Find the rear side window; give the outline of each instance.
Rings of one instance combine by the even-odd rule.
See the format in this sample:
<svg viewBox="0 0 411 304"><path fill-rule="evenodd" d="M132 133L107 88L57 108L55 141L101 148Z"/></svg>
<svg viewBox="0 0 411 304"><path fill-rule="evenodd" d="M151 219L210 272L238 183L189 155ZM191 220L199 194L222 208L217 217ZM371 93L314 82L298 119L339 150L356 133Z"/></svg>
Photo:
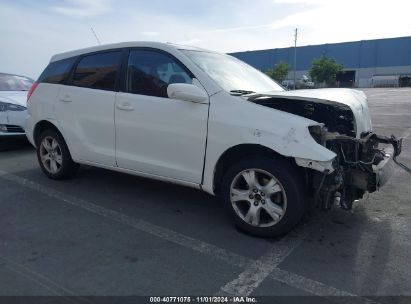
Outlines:
<svg viewBox="0 0 411 304"><path fill-rule="evenodd" d="M75 59L75 57L71 58L69 58L57 61L51 62L43 72L40 76L38 82L58 84L62 84L68 77L71 67Z"/></svg>
<svg viewBox="0 0 411 304"><path fill-rule="evenodd" d="M109 90L114 90L121 59L121 51L114 51L112 52L107 52L90 55L83 57L79 62L74 72L72 85L96 89Z"/></svg>

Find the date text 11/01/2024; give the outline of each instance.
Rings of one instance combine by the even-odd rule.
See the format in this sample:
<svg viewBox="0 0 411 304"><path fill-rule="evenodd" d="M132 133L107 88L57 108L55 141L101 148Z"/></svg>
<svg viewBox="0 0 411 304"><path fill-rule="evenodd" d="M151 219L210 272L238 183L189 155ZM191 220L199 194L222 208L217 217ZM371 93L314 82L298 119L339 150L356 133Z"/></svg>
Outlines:
<svg viewBox="0 0 411 304"><path fill-rule="evenodd" d="M197 297L183 296L179 297L173 296L166 297L150 297L150 303L258 303L257 299L254 297L250 297L236 296L232 297L222 296L195 296Z"/></svg>

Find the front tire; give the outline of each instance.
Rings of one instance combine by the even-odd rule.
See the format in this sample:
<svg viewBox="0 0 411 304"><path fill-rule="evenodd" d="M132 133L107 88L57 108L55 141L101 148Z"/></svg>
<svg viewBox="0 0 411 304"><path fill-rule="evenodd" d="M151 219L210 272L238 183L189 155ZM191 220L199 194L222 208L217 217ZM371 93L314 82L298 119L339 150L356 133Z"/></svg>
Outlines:
<svg viewBox="0 0 411 304"><path fill-rule="evenodd" d="M37 157L41 168L45 175L52 179L60 180L70 178L77 172L79 165L73 161L67 146L61 134L55 130L51 129L48 129L42 132L37 141Z"/></svg>
<svg viewBox="0 0 411 304"><path fill-rule="evenodd" d="M285 161L279 159L259 156L251 156L242 160L230 167L223 178L221 192L222 198L237 227L246 232L253 235L263 237L276 237L287 233L302 219L304 212L304 189L301 176L295 166Z"/></svg>

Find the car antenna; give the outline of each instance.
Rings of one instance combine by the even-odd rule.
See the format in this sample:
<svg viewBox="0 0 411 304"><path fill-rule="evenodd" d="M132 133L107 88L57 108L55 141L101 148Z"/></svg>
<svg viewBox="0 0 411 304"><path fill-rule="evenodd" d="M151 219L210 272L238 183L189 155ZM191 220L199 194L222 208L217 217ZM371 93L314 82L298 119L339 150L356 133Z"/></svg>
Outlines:
<svg viewBox="0 0 411 304"><path fill-rule="evenodd" d="M93 28L92 26L90 29L97 41L98 45L101 45L101 43L98 37Z"/></svg>

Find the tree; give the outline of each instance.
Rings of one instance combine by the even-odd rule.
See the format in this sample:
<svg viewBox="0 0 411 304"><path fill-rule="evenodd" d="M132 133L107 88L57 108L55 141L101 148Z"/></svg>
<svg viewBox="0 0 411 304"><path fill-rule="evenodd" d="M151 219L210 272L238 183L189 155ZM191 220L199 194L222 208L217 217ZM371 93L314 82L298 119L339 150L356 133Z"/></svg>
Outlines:
<svg viewBox="0 0 411 304"><path fill-rule="evenodd" d="M280 83L285 79L290 69L290 65L288 63L284 62L278 62L274 67L267 70L266 74L273 79Z"/></svg>
<svg viewBox="0 0 411 304"><path fill-rule="evenodd" d="M343 71L343 67L341 64L337 63L335 59L322 55L321 57L313 60L311 68L309 72L311 78L320 83L324 82L328 85L333 85L335 82L337 74Z"/></svg>

